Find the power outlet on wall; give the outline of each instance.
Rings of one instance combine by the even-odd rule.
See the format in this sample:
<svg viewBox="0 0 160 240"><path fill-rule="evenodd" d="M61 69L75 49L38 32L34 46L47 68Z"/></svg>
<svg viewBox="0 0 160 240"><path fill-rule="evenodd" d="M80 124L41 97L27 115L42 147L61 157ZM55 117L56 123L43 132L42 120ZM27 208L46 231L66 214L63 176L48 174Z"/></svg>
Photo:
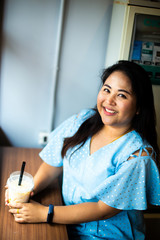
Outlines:
<svg viewBox="0 0 160 240"><path fill-rule="evenodd" d="M41 145L46 145L48 142L49 133L47 132L40 132L39 135L38 143Z"/></svg>

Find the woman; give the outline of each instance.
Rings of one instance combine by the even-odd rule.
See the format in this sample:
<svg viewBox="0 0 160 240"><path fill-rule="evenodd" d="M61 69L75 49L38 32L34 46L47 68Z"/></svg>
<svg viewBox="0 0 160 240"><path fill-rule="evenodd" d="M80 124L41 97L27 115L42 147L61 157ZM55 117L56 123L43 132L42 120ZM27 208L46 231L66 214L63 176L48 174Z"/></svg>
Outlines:
<svg viewBox="0 0 160 240"><path fill-rule="evenodd" d="M62 193L65 206L53 206L47 207L35 202L23 204L10 204L10 212L14 214L15 221L20 222L46 222L48 216L48 222L67 224L70 239L82 240L95 239L145 239L142 211L147 208L147 202L160 206L160 184L158 168L159 154L159 149L157 143L157 136L155 128L155 113L152 89L151 84L146 72L137 64L127 61L119 61L118 63L106 69L102 75L102 79L103 85L97 97L97 107L94 109L84 110L68 119L55 130L51 134L49 143L42 151L40 155L44 162L41 165L34 178L35 185L34 194L47 187L49 183L63 171L63 186Z"/></svg>

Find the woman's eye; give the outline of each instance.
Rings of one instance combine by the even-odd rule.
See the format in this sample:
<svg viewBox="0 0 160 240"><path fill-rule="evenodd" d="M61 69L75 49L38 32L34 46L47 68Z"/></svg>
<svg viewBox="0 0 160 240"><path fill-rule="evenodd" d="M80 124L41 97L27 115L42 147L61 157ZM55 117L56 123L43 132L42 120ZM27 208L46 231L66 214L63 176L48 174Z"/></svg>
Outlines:
<svg viewBox="0 0 160 240"><path fill-rule="evenodd" d="M104 88L104 91L110 93L110 90L108 88Z"/></svg>
<svg viewBox="0 0 160 240"><path fill-rule="evenodd" d="M127 99L127 98L124 94L120 94L117 96L120 96L122 98Z"/></svg>

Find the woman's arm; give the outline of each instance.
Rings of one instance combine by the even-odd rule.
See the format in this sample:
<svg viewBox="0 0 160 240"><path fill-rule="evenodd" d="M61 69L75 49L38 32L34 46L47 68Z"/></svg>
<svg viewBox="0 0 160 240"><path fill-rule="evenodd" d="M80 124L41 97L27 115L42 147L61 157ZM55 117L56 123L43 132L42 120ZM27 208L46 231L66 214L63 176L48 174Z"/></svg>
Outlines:
<svg viewBox="0 0 160 240"><path fill-rule="evenodd" d="M76 224L84 222L88 222L93 221L105 219L109 218L119 213L122 210L116 209L111 207L99 200L98 202L88 202L74 205L64 206L56 206L54 207L54 211L53 222L57 223L66 224Z"/></svg>
<svg viewBox="0 0 160 240"><path fill-rule="evenodd" d="M62 171L62 167L54 167L50 165L46 164L48 163L43 162L39 168L37 172L34 177L34 191L33 189L34 194L35 194L41 191L47 187L55 178L59 176Z"/></svg>
<svg viewBox="0 0 160 240"><path fill-rule="evenodd" d="M111 207L100 201L96 202L90 202L72 205L66 206L55 206L54 209L54 213L52 222L54 223L67 224L74 224L92 221L100 220L109 218L119 213L121 210L116 209ZM45 222L47 221L48 207L47 207L35 202L30 202L32 203L26 203L22 204L20 203L14 204L10 204L10 208L9 212L13 213L16 221L20 223L29 222L27 223L41 222ZM18 212L17 214L17 210L18 208Z"/></svg>

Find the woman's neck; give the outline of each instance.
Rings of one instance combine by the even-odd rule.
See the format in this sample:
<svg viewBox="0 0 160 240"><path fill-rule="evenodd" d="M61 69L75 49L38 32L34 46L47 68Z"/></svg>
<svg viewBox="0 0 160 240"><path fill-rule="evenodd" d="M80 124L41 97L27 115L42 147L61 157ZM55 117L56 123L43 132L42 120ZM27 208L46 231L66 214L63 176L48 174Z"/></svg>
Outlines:
<svg viewBox="0 0 160 240"><path fill-rule="evenodd" d="M132 130L130 126L125 127L121 128L116 127L104 126L101 130L101 134L102 132L104 136L115 139L118 138L119 138Z"/></svg>

